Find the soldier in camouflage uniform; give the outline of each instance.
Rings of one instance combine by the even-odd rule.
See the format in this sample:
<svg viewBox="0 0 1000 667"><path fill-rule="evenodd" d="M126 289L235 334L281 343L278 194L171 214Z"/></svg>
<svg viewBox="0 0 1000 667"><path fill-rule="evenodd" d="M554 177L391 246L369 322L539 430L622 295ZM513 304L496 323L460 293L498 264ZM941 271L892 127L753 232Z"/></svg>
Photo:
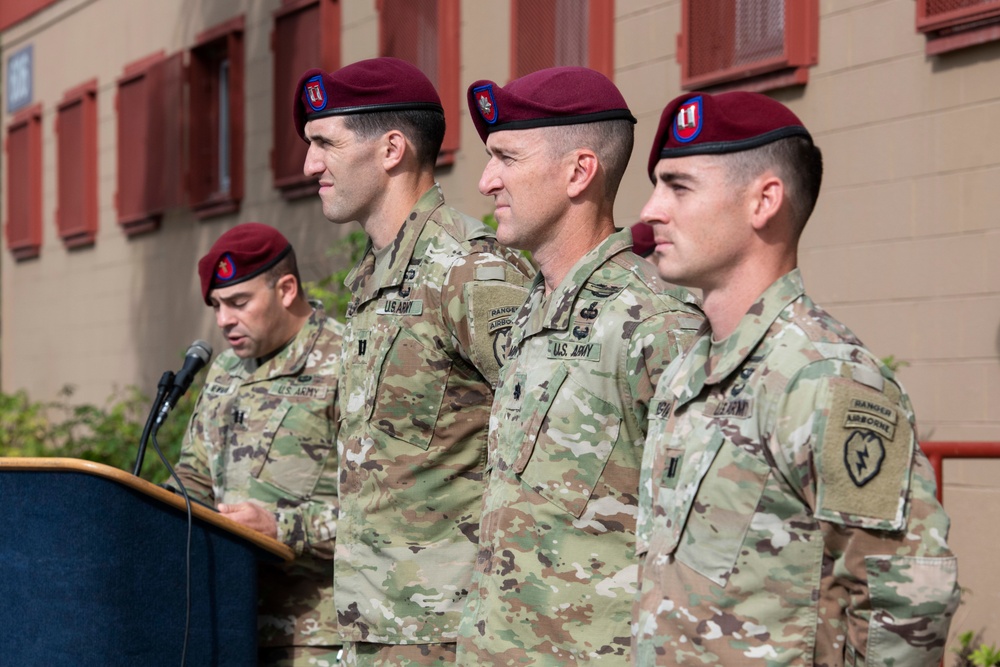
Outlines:
<svg viewBox="0 0 1000 667"><path fill-rule="evenodd" d="M296 102L297 131L310 143L304 173L318 177L324 213L335 224L358 220L370 238L363 257L345 281L352 294L345 335L341 409L339 490L342 507L335 561L335 599L348 665L427 665L454 662L457 626L475 560L489 409L512 313L524 302L530 266L516 254L498 245L489 227L447 206L432 173L445 128L439 98L430 81L415 67L397 59L382 58L355 63L332 74L310 69L300 80Z"/></svg>
<svg viewBox="0 0 1000 667"><path fill-rule="evenodd" d="M262 565L258 585L261 598L258 620L259 664L280 667L336 665L340 641L333 606L333 554L337 517L336 473L337 467L335 406L340 359L342 325L325 316L322 306L305 300L292 247L276 229L257 223L244 223L223 234L199 264L204 301L214 308L218 324L231 346L211 366L188 427L177 471L191 497L216 507L229 518L289 545L297 557L291 564Z"/></svg>
<svg viewBox="0 0 1000 667"><path fill-rule="evenodd" d="M695 665L938 666L958 598L956 561L946 543L950 521L935 497L934 473L916 442L912 404L892 373L845 327L806 296L796 262L797 241L819 193L823 161L808 132L790 110L763 95L741 93L682 95L665 108L648 165L655 189L641 216L653 225L659 271L666 280L704 289L704 307L709 323L691 349L662 375L652 407L641 491L638 550L644 555L641 589L634 619L634 654L637 665Z"/></svg>
<svg viewBox="0 0 1000 667"><path fill-rule="evenodd" d="M458 663L469 665L563 665L599 659L606 664L628 664L630 615L638 577L635 537L639 475L648 404L660 373L694 336L703 319L692 296L659 280L653 266L631 252L632 238L628 230L614 232L614 197L631 153L634 120L615 84L593 70L572 67L541 70L503 86L484 80L471 85L468 102L490 158L479 184L481 193L495 198L499 240L531 251L541 269L512 328L508 363L503 370L490 421L488 476L481 523L478 563L460 631Z"/></svg>

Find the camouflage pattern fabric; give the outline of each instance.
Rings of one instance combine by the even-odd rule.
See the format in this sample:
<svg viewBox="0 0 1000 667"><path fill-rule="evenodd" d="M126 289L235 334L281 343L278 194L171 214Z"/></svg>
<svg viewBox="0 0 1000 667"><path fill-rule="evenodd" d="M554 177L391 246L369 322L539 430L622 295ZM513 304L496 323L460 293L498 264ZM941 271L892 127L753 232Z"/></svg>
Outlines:
<svg viewBox="0 0 1000 667"><path fill-rule="evenodd" d="M637 665L856 665L912 667L938 665L958 597L957 564L946 544L950 521L936 499L933 471L916 443L911 403L891 373L850 331L805 296L797 269L775 282L750 309L731 336L714 344L706 328L691 350L662 375L654 401L644 459L639 524L639 552L644 555L640 594L633 623L635 660Z"/></svg>
<svg viewBox="0 0 1000 667"><path fill-rule="evenodd" d="M437 667L454 664L456 646L455 642L406 645L377 644L362 642L345 642L342 663L346 667Z"/></svg>
<svg viewBox="0 0 1000 667"><path fill-rule="evenodd" d="M420 198L394 241L377 253L370 247L345 281L353 294L345 334L341 404L339 493L342 507L335 559L335 600L344 640L388 644L453 643L476 553L489 410L511 315L524 301L529 265L517 254L498 245L487 226L448 207L436 184Z"/></svg>
<svg viewBox="0 0 1000 667"><path fill-rule="evenodd" d="M612 235L576 263L556 290L547 296L539 275L511 333L510 357L498 387L490 421L489 474L483 509L478 562L460 632L458 662L467 665L567 664L601 658L604 663L628 664L630 615L638 578L635 539L639 476L648 407L659 374L695 335L704 318L691 295L662 283L651 265L631 252L631 233L627 230Z"/></svg>
<svg viewBox="0 0 1000 667"><path fill-rule="evenodd" d="M336 395L340 366L342 325L325 316L321 305L313 303L314 313L289 345L258 368L254 360L241 360L230 349L219 355L210 368L190 422L176 470L192 498L214 505L252 500L275 513L278 525L278 540L292 548L297 557L291 564L262 565L258 583L260 595L258 644L263 647L332 646L341 644L333 607L332 562L337 525Z"/></svg>

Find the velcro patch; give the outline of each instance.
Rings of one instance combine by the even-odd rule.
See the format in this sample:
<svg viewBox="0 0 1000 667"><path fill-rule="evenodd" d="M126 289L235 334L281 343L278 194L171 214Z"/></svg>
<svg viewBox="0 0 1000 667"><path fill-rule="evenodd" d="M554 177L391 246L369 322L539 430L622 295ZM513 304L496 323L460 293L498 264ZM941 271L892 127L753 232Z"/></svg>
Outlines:
<svg viewBox="0 0 1000 667"><path fill-rule="evenodd" d="M318 399L323 399L328 395L329 386L322 384L308 384L285 382L272 383L268 391L269 395L296 397L306 397Z"/></svg>
<svg viewBox="0 0 1000 667"><path fill-rule="evenodd" d="M724 400L717 405L712 416L719 417L726 417L743 419L751 417L753 413L753 404L751 399L738 399Z"/></svg>
<svg viewBox="0 0 1000 667"><path fill-rule="evenodd" d="M379 303L376 313L382 315L386 314L403 315L422 315L422 300L386 299Z"/></svg>
<svg viewBox="0 0 1000 667"><path fill-rule="evenodd" d="M601 357L601 344L592 342L580 342L555 338L548 339L548 358L553 359L585 359L595 361L599 361Z"/></svg>
<svg viewBox="0 0 1000 667"><path fill-rule="evenodd" d="M510 343L508 334L516 316L527 296L527 288L494 280L487 281L475 281L467 285L467 298L470 334L472 338L470 356L478 369L491 384L495 385L499 376L499 370L506 361ZM480 267L477 272L481 270L487 267Z"/></svg>
<svg viewBox="0 0 1000 667"><path fill-rule="evenodd" d="M886 528L900 528L904 521L903 500L907 494L914 439L910 423L897 405L884 394L851 379L830 377L827 381L828 396L820 395L817 399L821 406L829 406L829 412L821 438L815 443L821 466L817 482L819 488L817 517L842 524Z"/></svg>
<svg viewBox="0 0 1000 667"><path fill-rule="evenodd" d="M227 384L213 383L207 383L204 387L203 391L207 394L212 395L225 395L234 392L238 384L236 383Z"/></svg>

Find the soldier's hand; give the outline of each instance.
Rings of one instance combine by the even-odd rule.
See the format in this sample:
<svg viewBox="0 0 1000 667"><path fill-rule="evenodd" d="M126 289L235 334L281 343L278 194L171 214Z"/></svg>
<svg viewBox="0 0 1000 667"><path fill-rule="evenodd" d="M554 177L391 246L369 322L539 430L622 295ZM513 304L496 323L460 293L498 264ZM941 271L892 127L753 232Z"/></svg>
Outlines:
<svg viewBox="0 0 1000 667"><path fill-rule="evenodd" d="M218 506L219 512L235 522L275 539L277 538L277 524L274 514L265 508L250 502L242 502L234 505L222 504Z"/></svg>

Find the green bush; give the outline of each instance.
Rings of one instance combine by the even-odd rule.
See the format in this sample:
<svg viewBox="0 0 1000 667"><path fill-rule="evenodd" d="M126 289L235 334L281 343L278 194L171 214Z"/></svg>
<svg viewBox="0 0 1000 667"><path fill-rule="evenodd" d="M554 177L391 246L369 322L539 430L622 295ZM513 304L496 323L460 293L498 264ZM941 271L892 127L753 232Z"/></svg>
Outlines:
<svg viewBox="0 0 1000 667"><path fill-rule="evenodd" d="M972 631L968 631L958 636L960 647L952 651L958 655L957 667L995 667L1000 666L1000 652L995 645L987 645L981 641L983 632L976 633Z"/></svg>
<svg viewBox="0 0 1000 667"><path fill-rule="evenodd" d="M9 394L0 392L0 457L67 457L93 461L131 472L134 466L141 435L151 402L137 387L129 387L112 395L104 406L71 403L74 387L67 385L60 392L57 400L50 402L32 401L24 390ZM179 402L161 427L157 439L161 449L172 466L177 462L184 432L200 387L194 385ZM160 463L150 441L142 475L154 483L165 481L169 476L167 469Z"/></svg>

